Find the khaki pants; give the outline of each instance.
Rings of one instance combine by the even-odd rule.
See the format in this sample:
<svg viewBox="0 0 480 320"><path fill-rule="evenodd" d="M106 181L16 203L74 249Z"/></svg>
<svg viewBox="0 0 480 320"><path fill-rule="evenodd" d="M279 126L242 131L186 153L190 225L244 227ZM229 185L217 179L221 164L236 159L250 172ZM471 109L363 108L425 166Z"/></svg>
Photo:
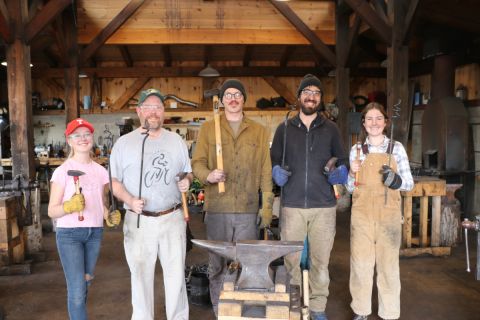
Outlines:
<svg viewBox="0 0 480 320"><path fill-rule="evenodd" d="M401 199L399 190L386 189L388 193L386 205L384 199L385 187L381 182L379 171L382 165L388 161L385 154L369 154L362 164L362 168L360 172L360 183L353 195L352 204L351 231L350 288L352 299L351 307L356 314L368 316L371 312L371 299L374 273L376 269L379 308L378 315L384 319L398 319L400 315L400 294L399 251L401 240ZM392 168L396 168L396 161L392 158Z"/></svg>
<svg viewBox="0 0 480 320"><path fill-rule="evenodd" d="M208 240L212 240L233 242L241 240L255 240L257 236L256 220L258 216L254 213L207 213L205 221ZM209 270L208 268L210 297L215 314L217 314L219 296L222 289L225 275L227 271L227 259L224 258L214 253L209 253Z"/></svg>
<svg viewBox="0 0 480 320"><path fill-rule="evenodd" d="M305 237L308 236L309 246L309 265L310 309L314 312L320 312L325 311L329 289L328 289L330 280L328 268L330 255L336 231L336 207L329 208L313 208L309 209L293 208L283 208L281 216L281 234L282 240L291 241L304 241ZM297 285L301 285L301 274L300 263L301 251L287 255L285 258L285 265L291 277L291 284Z"/></svg>

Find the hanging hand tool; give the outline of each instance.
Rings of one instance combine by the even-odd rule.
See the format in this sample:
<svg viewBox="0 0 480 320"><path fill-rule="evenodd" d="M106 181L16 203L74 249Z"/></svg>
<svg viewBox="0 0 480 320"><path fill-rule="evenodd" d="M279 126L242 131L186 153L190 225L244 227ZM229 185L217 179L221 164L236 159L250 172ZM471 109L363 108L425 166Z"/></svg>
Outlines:
<svg viewBox="0 0 480 320"><path fill-rule="evenodd" d="M204 98L213 98L213 109L215 129L216 154L217 165L217 169L223 171L223 165L222 146L221 135L220 116L220 112L219 110L220 106L220 102L218 97L220 93L220 89L212 89L204 91ZM225 192L225 183L222 181L218 183L218 192L221 193Z"/></svg>
<svg viewBox="0 0 480 320"><path fill-rule="evenodd" d="M186 192L181 192L183 209L184 218L185 222L189 222L189 216L188 205L186 196ZM178 182L182 180L186 177L188 173L186 172L180 172L182 173L178 173L175 177L175 180Z"/></svg>
<svg viewBox="0 0 480 320"><path fill-rule="evenodd" d="M68 170L67 173L68 176L72 176L74 180L75 188L75 194L77 195L81 194L81 189L79 183L79 178L80 176L85 174L84 172L77 170ZM78 220L80 221L84 221L83 210L79 212Z"/></svg>

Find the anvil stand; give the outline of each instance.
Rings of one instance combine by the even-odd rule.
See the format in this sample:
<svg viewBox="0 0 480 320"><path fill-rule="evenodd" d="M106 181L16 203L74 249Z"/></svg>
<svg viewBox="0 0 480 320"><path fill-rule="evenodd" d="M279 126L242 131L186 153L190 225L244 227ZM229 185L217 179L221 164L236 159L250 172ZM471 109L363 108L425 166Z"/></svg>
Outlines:
<svg viewBox="0 0 480 320"><path fill-rule="evenodd" d="M465 230L465 236L466 252L467 272L470 272L470 261L469 257L468 236L468 229L472 229L476 231L477 231L477 252L476 275L476 280L480 280L480 215L475 216L475 221L470 221L466 219L462 222L462 226Z"/></svg>
<svg viewBox="0 0 480 320"><path fill-rule="evenodd" d="M279 266L274 269L270 267L272 261L287 254L303 250L303 241L269 241L249 240L234 242L211 241L193 239L193 243L223 257L233 261L230 265L229 270L225 276L222 290L220 294L218 306L218 320L237 319L260 319L299 320L301 316L301 301L300 288L296 286L290 286L288 276L284 266Z"/></svg>

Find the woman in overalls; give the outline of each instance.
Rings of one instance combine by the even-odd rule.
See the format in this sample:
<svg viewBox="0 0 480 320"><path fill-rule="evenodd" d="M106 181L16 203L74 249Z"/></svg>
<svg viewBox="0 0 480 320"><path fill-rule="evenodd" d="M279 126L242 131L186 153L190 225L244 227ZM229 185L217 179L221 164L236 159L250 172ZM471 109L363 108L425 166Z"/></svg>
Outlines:
<svg viewBox="0 0 480 320"><path fill-rule="evenodd" d="M399 250L401 242L401 231L402 219L400 191L407 191L412 189L414 185L406 152L402 144L397 141L391 141L384 133L389 120L383 106L375 101L367 105L362 113L363 137L367 136L362 144L353 146L350 153L350 170L347 188L353 194L351 216L350 290L352 297L351 306L354 312L354 320L367 319L371 311L371 301L374 272L376 268L377 276L378 302L378 314L383 319L398 319L400 315L400 286L399 263Z"/></svg>

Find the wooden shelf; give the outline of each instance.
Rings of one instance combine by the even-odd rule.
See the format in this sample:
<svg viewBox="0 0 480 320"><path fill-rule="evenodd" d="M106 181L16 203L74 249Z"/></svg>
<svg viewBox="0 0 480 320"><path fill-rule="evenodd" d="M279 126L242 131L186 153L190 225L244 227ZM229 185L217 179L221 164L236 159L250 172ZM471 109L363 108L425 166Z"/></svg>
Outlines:
<svg viewBox="0 0 480 320"><path fill-rule="evenodd" d="M210 109L185 109L181 108L171 109L170 108L165 110L166 117L208 117L212 116L213 111ZM245 108L244 111L249 116L276 115L284 115L290 110L287 108L275 108L265 109L249 108ZM81 114L104 114L127 113L135 113L135 109L122 109L118 110L104 109L99 112L95 110L91 109L85 110L81 108ZM33 115L64 115L66 110L60 109L58 110L34 110Z"/></svg>

